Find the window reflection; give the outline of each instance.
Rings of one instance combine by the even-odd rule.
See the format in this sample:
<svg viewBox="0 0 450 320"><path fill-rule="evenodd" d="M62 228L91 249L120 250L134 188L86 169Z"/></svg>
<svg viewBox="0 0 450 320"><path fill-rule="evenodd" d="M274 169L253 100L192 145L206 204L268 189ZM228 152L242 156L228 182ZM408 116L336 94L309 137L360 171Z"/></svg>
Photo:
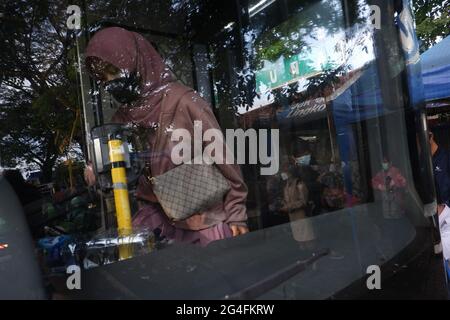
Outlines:
<svg viewBox="0 0 450 320"><path fill-rule="evenodd" d="M156 22L148 23L141 21L129 27L138 27L157 49L170 69L184 85L195 87L202 97L211 103L216 117L222 128L264 128L281 130L280 145L280 171L276 175L265 177L257 173L256 165L241 166L249 191L247 203L248 223L252 231L287 223L294 220L314 218L319 215L389 198L378 194L388 191L372 184L382 173L377 165L384 158L391 158L389 147L377 147L389 143L381 128L389 127L394 119L404 122L402 112L392 114L391 110L385 108L375 56L376 47L373 27L369 22L370 7L364 1L354 7L344 8L340 1L319 1L307 5L297 1L251 1L247 4L239 3L239 7L225 10L222 17L210 25L214 32L205 33L201 26L202 18L211 21L218 9L210 5L192 1L173 1L170 6L156 8L174 18L183 16L187 22L179 36L164 34L164 26ZM408 186L408 167L402 167L402 159L397 164L398 175L405 179L401 188ZM302 202L302 206L294 208L291 203ZM406 148L405 139L398 142ZM404 200L395 203L405 207ZM236 17L236 8L243 14ZM131 7L125 11L129 14L133 11ZM141 142L132 145L144 147ZM128 22L125 14L123 21Z"/></svg>
<svg viewBox="0 0 450 320"><path fill-rule="evenodd" d="M195 232L192 243L200 259L226 264L233 271L233 257L242 262L243 281L236 288L249 285L298 260L305 260L318 250L325 249L342 262L343 277L349 283L363 276L366 265L382 263L398 254L416 238L427 223L424 217L424 206L435 201L428 168L420 97L411 98L411 66L403 57L396 17L400 11L409 9L385 4L385 12L394 13L382 31L370 24L370 2L269 0L238 1L222 4L210 1L188 0L122 2L124 1L88 1L86 8L87 33L91 39L111 26L138 33L140 40L159 64L145 65L148 87L161 80L164 86L151 89L144 98L152 101L139 109L140 115L134 119L132 107L126 110L102 85L98 87L87 80L99 73L83 69L79 76L85 79L81 90L84 94L87 149L79 160L90 158L85 171L87 188L81 198L67 196L66 188L55 184L54 199L44 206L47 217L55 212L69 212L68 219L52 217L51 232L42 229L39 235L55 236L62 231L80 237L87 255L86 268L95 268L125 258L117 247L132 244L135 256L148 256L157 251L181 250L176 246ZM151 161L168 161L173 145L157 143L156 133L163 128L167 134L178 126L191 129L194 125L185 118L181 124L168 120L169 110L158 110L166 89L170 93L179 89L193 88L196 92L190 92L190 107L185 104L179 114L189 109L192 120L197 116L207 118L208 126L218 129L263 129L268 132L267 145L270 155L279 149L279 171L271 175L261 175L262 164L245 163L239 166L220 167L240 195L218 206L234 205L240 217L226 228L229 219L203 214L191 230L189 225L168 220L149 183L154 168ZM113 181L110 172L115 165L109 157L108 142L113 137L130 149L119 163L126 173L135 235L119 233L114 188L124 181ZM147 63L131 59L130 53L108 63ZM248 160L255 149L247 142L244 159ZM213 226L217 237L209 241L208 227ZM86 51L83 57L101 57L99 52ZM299 298L308 295L299 288L291 288ZM257 269L245 258L253 259L265 268ZM232 236L239 226L249 231ZM340 289L335 280L330 294ZM117 48L123 49L128 43L123 39ZM155 222L150 229L145 219ZM279 131L279 141L271 139ZM120 129L110 124L121 122ZM243 196L244 183L249 192ZM156 220L155 212L162 213Z"/></svg>

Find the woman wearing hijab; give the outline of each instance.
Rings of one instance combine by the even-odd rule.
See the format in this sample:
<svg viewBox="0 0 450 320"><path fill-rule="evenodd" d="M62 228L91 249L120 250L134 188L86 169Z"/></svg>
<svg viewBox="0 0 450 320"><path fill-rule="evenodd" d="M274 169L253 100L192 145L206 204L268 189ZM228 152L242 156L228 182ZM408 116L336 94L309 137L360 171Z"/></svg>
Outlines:
<svg viewBox="0 0 450 320"><path fill-rule="evenodd" d="M249 232L246 223L247 217L245 204L247 195L247 190L238 166L230 164L216 164L217 168L228 181L231 187L222 202L203 212L196 214L182 221L172 222L168 219L158 202L148 178L150 176L158 176L176 167L171 158L171 151L178 142L171 140L171 132L177 128L187 129L193 137L194 121L201 121L203 132L209 129L220 129L210 106L192 89L185 86L177 81L153 46L142 35L117 27L111 27L99 31L91 38L85 53L87 67L90 72L118 102L122 104L113 117L112 122L128 124L144 129L146 146L150 151L151 156L148 160L148 173L140 177L136 193L138 200L146 202L133 219L133 226L143 226L160 231L160 235L179 242L206 245L212 241L242 234Z"/></svg>

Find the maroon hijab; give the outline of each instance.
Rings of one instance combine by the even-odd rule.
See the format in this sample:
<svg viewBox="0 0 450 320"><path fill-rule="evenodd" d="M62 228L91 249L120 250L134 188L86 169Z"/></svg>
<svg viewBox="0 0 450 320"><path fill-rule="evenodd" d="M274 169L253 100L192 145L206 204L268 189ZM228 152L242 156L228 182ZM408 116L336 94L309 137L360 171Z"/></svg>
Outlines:
<svg viewBox="0 0 450 320"><path fill-rule="evenodd" d="M110 27L98 31L92 38L89 43L85 52L85 58L94 57L98 58L115 66L123 71L130 72L136 71L141 80L141 96L137 101L129 105L123 105L117 112L113 118L113 121L126 122L130 122L141 125L145 127L151 127L155 122L155 115L159 114L163 95L170 91L174 94L185 92L190 90L181 84L177 83L175 78L158 53L149 42L140 34L118 27Z"/></svg>

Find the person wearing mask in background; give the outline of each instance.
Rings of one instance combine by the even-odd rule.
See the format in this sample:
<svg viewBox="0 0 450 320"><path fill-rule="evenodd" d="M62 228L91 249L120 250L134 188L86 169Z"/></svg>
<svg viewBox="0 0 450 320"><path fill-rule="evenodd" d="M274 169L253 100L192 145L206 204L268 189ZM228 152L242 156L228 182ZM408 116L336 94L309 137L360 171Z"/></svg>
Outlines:
<svg viewBox="0 0 450 320"><path fill-rule="evenodd" d="M383 207L383 214L385 218L400 218L404 213L405 204L404 203L404 196L406 184L406 180L398 168L397 168L384 156L382 164L382 169L372 180L372 187L381 194Z"/></svg>
<svg viewBox="0 0 450 320"><path fill-rule="evenodd" d="M302 138L296 140L291 158L292 168L305 184L309 191L309 210L306 212L307 216L314 216L320 213L320 195L322 190L321 185L319 182L319 173L313 169L316 163L311 151L309 143Z"/></svg>
<svg viewBox="0 0 450 320"><path fill-rule="evenodd" d="M381 261L385 261L387 258L386 252L394 250L391 242L386 242L385 239L388 239L392 229L389 228L393 225L387 219L392 219L401 218L404 213L404 196L406 185L406 180L397 167L393 166L387 157L383 157L381 170L372 178L371 182L375 195L379 199L374 203L381 204L381 210L374 210L369 216L372 226L370 230L371 235L374 239L373 244L375 253L378 255Z"/></svg>
<svg viewBox="0 0 450 320"><path fill-rule="evenodd" d="M161 229L161 236L183 243L206 245L212 241L248 233L246 207L247 189L238 165L230 164L215 164L221 173L229 183L231 188L224 197L223 201L212 208L195 214L184 220L172 223L165 214L154 193L150 178L154 176L158 176L176 167L171 158L172 149L179 143L171 140L173 129L185 129L193 136L194 121L201 121L203 133L209 129L221 129L210 105L192 89L179 83L150 42L141 35L118 27L111 27L97 31L88 44L85 54L86 67L93 77L102 84L115 100L122 104L113 117L112 121L136 127L144 131L143 143L151 153L146 165L147 172L139 179L136 196L139 201L145 203L134 217L132 226L145 226L153 230Z"/></svg>
<svg viewBox="0 0 450 320"><path fill-rule="evenodd" d="M283 205L280 211L288 214L289 216L292 233L294 238L298 243L300 248L304 250L312 250L315 245L314 241L316 238L311 219L307 218L313 209L313 205L310 199L311 190L308 189L308 184L314 181L317 177L309 166L311 161L311 154L307 142L303 140L298 140L294 142L291 160L291 166L288 172L286 183L283 190Z"/></svg>

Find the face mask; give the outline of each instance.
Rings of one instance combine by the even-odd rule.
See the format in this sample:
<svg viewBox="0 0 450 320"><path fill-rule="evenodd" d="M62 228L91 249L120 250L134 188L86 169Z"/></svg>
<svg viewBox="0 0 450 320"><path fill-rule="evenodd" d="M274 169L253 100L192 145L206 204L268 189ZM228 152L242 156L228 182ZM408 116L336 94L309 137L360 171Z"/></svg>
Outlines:
<svg viewBox="0 0 450 320"><path fill-rule="evenodd" d="M117 102L124 104L127 104L137 100L140 94L139 85L139 79L136 73L134 71L133 73L126 75L116 79L114 79L105 83L105 90L109 92Z"/></svg>
<svg viewBox="0 0 450 320"><path fill-rule="evenodd" d="M299 165L309 165L311 160L311 155L306 155L296 158L296 164Z"/></svg>
<svg viewBox="0 0 450 320"><path fill-rule="evenodd" d="M387 171L389 168L389 163L385 162L383 162L382 165L383 170Z"/></svg>
<svg viewBox="0 0 450 320"><path fill-rule="evenodd" d="M280 174L282 175L281 176L282 180L284 180L284 181L288 179L288 174L284 172Z"/></svg>
<svg viewBox="0 0 450 320"><path fill-rule="evenodd" d="M344 207L344 202L342 197L328 196L325 198L326 203L329 208L339 208L339 209Z"/></svg>

